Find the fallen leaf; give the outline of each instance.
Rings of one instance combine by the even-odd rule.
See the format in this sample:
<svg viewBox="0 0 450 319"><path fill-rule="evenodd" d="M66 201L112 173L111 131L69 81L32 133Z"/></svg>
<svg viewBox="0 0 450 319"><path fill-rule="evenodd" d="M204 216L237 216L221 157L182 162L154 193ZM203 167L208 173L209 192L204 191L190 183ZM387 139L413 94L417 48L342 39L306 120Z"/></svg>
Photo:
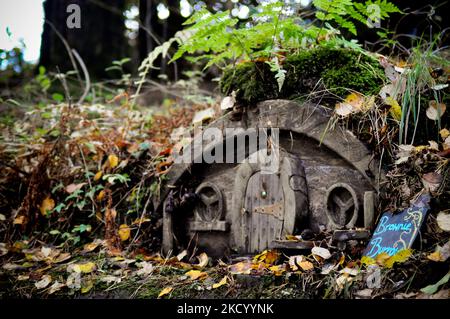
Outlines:
<svg viewBox="0 0 450 319"><path fill-rule="evenodd" d="M67 285L64 285L66 284L60 283L57 281L56 281L50 286L49 291L49 292L47 293L52 294L60 290Z"/></svg>
<svg viewBox="0 0 450 319"><path fill-rule="evenodd" d="M6 216L2 214L0 214L0 221L5 221L6 220Z"/></svg>
<svg viewBox="0 0 450 319"><path fill-rule="evenodd" d="M154 270L154 266L149 262L144 262L137 263L137 266L141 268L135 273L139 276L147 276L151 274Z"/></svg>
<svg viewBox="0 0 450 319"><path fill-rule="evenodd" d="M39 208L41 213L43 216L47 216L48 212L52 210L55 206L55 202L52 198L48 197L46 197L42 202Z"/></svg>
<svg viewBox="0 0 450 319"><path fill-rule="evenodd" d="M304 271L308 271L314 269L314 266L311 262L307 261L302 261L304 262L300 262L299 265Z"/></svg>
<svg viewBox="0 0 450 319"><path fill-rule="evenodd" d="M131 230L129 226L125 224L123 224L119 226L119 230L118 233L121 240L121 241L125 241L129 239L131 234Z"/></svg>
<svg viewBox="0 0 450 319"><path fill-rule="evenodd" d="M347 274L343 274L336 279L336 283L338 290L342 290L345 286L351 282L352 282L353 278Z"/></svg>
<svg viewBox="0 0 450 319"><path fill-rule="evenodd" d="M299 264L306 259L305 258L303 255L297 255L295 256L290 256L289 259L288 263L291 270L296 271L300 269L300 268Z"/></svg>
<svg viewBox="0 0 450 319"><path fill-rule="evenodd" d="M103 174L103 173L102 171L98 171L95 175L94 177L94 181L96 181L100 180Z"/></svg>
<svg viewBox="0 0 450 319"><path fill-rule="evenodd" d="M119 159L115 154L112 154L108 156L108 161L110 169L111 168L115 168L117 165L118 167Z"/></svg>
<svg viewBox="0 0 450 319"><path fill-rule="evenodd" d="M56 263L60 263L65 261L71 258L71 254L69 253L63 253L59 254L51 260L51 262Z"/></svg>
<svg viewBox="0 0 450 319"><path fill-rule="evenodd" d="M81 287L81 275L80 273L72 272L68 277L66 281L66 286L71 289L79 290Z"/></svg>
<svg viewBox="0 0 450 319"><path fill-rule="evenodd" d="M119 283L121 282L121 278L119 277L114 276L110 275L108 275L103 277L99 280L108 284L113 283Z"/></svg>
<svg viewBox="0 0 450 319"><path fill-rule="evenodd" d="M269 267L269 270L276 276L281 276L286 270L286 268L284 264L282 265L276 265Z"/></svg>
<svg viewBox="0 0 450 319"><path fill-rule="evenodd" d="M265 263L269 265L273 265L279 258L280 257L280 253L276 250L264 250L263 252L255 256L253 259L254 262L261 262Z"/></svg>
<svg viewBox="0 0 450 319"><path fill-rule="evenodd" d="M96 200L100 202L101 201L102 201L106 194L105 190L101 190L98 194L96 198Z"/></svg>
<svg viewBox="0 0 450 319"><path fill-rule="evenodd" d="M431 191L429 192L434 192L438 190L443 180L443 178L441 174L434 172L429 172L431 173L427 173L422 176L422 182L424 186L425 189Z"/></svg>
<svg viewBox="0 0 450 319"><path fill-rule="evenodd" d="M385 103L391 107L389 111L392 117L398 121L400 121L402 117L402 109L398 102L393 98L389 96L385 99Z"/></svg>
<svg viewBox="0 0 450 319"><path fill-rule="evenodd" d="M444 261L441 254L439 250L436 251L428 255L427 256L428 259L433 261L438 262Z"/></svg>
<svg viewBox="0 0 450 319"><path fill-rule="evenodd" d="M7 263L3 265L2 268L6 270L12 270L23 269L24 267L20 265L13 263Z"/></svg>
<svg viewBox="0 0 450 319"><path fill-rule="evenodd" d="M35 283L35 287L38 289L42 289L45 288L51 283L52 279L50 275L44 275L41 280Z"/></svg>
<svg viewBox="0 0 450 319"><path fill-rule="evenodd" d="M367 299L371 297L373 290L374 289L365 288L367 289L360 290L356 292L355 291L355 296L360 298Z"/></svg>
<svg viewBox="0 0 450 319"><path fill-rule="evenodd" d="M339 271L339 273L345 274L350 276L354 276L358 275L359 271L359 270L355 268L345 267L345 268Z"/></svg>
<svg viewBox="0 0 450 319"><path fill-rule="evenodd" d="M220 105L221 109L221 110L225 110L230 109L234 107L236 101L235 97L231 96L227 96L222 100Z"/></svg>
<svg viewBox="0 0 450 319"><path fill-rule="evenodd" d="M96 264L93 262L85 262L87 263L79 264L73 264L68 266L68 272L85 273L89 273L93 272L96 268Z"/></svg>
<svg viewBox="0 0 450 319"><path fill-rule="evenodd" d="M204 121L211 119L215 116L215 112L213 108L210 108L196 112L193 118L192 123L195 125L193 126L200 124Z"/></svg>
<svg viewBox="0 0 450 319"><path fill-rule="evenodd" d="M444 140L448 137L450 136L450 131L448 129L444 128L445 129L441 129L439 133L440 133L441 138Z"/></svg>
<svg viewBox="0 0 450 319"><path fill-rule="evenodd" d="M173 290L173 288L171 287L167 287L165 288L159 293L158 298L164 297L163 296L168 294L172 292Z"/></svg>
<svg viewBox="0 0 450 319"><path fill-rule="evenodd" d="M390 258L390 255L384 252L375 256L375 260L378 265L383 266L384 266L386 261Z"/></svg>
<svg viewBox="0 0 450 319"><path fill-rule="evenodd" d="M133 221L132 225L140 225L144 223L150 222L152 220L149 218L141 217L143 218L137 218Z"/></svg>
<svg viewBox="0 0 450 319"><path fill-rule="evenodd" d="M25 216L21 215L21 216L16 217L13 222L14 225L23 225L25 221Z"/></svg>
<svg viewBox="0 0 450 319"><path fill-rule="evenodd" d="M435 101L430 101L429 104L429 106L426 111L426 116L431 120L437 120L443 115L446 110L446 105L443 103L439 103Z"/></svg>
<svg viewBox="0 0 450 319"><path fill-rule="evenodd" d="M202 253L197 257L199 261L199 262L196 266L200 268L203 268L207 266L209 261L209 259L206 253Z"/></svg>
<svg viewBox="0 0 450 319"><path fill-rule="evenodd" d="M89 292L94 286L93 280L89 279L85 281L82 281L81 288L81 293L84 294Z"/></svg>
<svg viewBox="0 0 450 319"><path fill-rule="evenodd" d="M344 101L336 104L335 109L336 114L337 114L341 116L346 116L352 113L356 113L362 111L368 107L363 106L366 104L364 96L358 93L350 93L344 100Z"/></svg>
<svg viewBox="0 0 450 319"><path fill-rule="evenodd" d="M75 192L76 191L80 190L85 184L86 186L86 183L81 183L77 184L71 184L67 186L66 185L65 191L66 189L66 192L70 194Z"/></svg>
<svg viewBox="0 0 450 319"><path fill-rule="evenodd" d="M442 231L450 232L450 213L442 211L443 212L439 212L436 219L438 225L440 229L444 230Z"/></svg>
<svg viewBox="0 0 450 319"><path fill-rule="evenodd" d="M214 289L216 289L222 286L227 284L227 276L224 276L220 281L220 282L213 284L212 287Z"/></svg>
<svg viewBox="0 0 450 319"><path fill-rule="evenodd" d="M187 250L183 250L180 254L177 255L177 259L178 261L182 261L182 259L188 255L188 251Z"/></svg>
<svg viewBox="0 0 450 319"><path fill-rule="evenodd" d="M230 273L235 274L250 274L251 272L252 267L252 263L248 261L243 261L229 266L229 269Z"/></svg>
<svg viewBox="0 0 450 319"><path fill-rule="evenodd" d="M431 87L434 90L441 90L448 87L450 85L446 84L438 84Z"/></svg>
<svg viewBox="0 0 450 319"><path fill-rule="evenodd" d="M102 242L102 240L98 239L97 239L92 242L84 245L82 253L86 253L94 251Z"/></svg>
<svg viewBox="0 0 450 319"><path fill-rule="evenodd" d="M6 244L4 243L0 243L0 257L5 255L8 254L8 250Z"/></svg>
<svg viewBox="0 0 450 319"><path fill-rule="evenodd" d="M208 276L206 272L204 272L197 270L189 270L185 275L191 278L190 279L191 281L205 278L207 276Z"/></svg>
<svg viewBox="0 0 450 319"><path fill-rule="evenodd" d="M18 281L22 281L29 280L30 276L28 275L19 275L17 278Z"/></svg>
<svg viewBox="0 0 450 319"><path fill-rule="evenodd" d="M421 289L421 291L427 294L433 294L437 292L440 286L445 284L449 281L450 277L450 272L448 272L444 277L435 284L431 285L429 285Z"/></svg>
<svg viewBox="0 0 450 319"><path fill-rule="evenodd" d="M398 150L396 155L397 159L395 162L396 165L398 165L402 163L407 162L412 153L415 149L414 146L410 145L403 145L403 144L398 146Z"/></svg>
<svg viewBox="0 0 450 319"><path fill-rule="evenodd" d="M320 247L313 247L311 251L313 255L319 256L320 257L326 260L327 258L328 260L331 256L331 254L328 249Z"/></svg>
<svg viewBox="0 0 450 319"><path fill-rule="evenodd" d="M396 254L387 259L384 263L384 267L388 268L392 268L395 262L396 263L402 263L409 259L409 258L412 254L412 253L411 249L405 249L398 251Z"/></svg>

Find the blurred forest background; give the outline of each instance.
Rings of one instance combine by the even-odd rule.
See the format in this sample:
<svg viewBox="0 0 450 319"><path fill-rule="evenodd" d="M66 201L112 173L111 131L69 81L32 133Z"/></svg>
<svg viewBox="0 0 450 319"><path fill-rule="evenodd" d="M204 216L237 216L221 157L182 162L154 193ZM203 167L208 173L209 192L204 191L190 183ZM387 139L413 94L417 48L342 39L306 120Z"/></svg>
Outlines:
<svg viewBox="0 0 450 319"><path fill-rule="evenodd" d="M43 66L49 72L57 72L65 73L74 69L73 57L69 55L68 48L76 50L83 60L92 79L105 79L120 78L123 72L136 75L141 61L157 46L171 37L182 28L182 23L195 11L205 5L214 11L229 10L245 24L258 1L248 0L241 1L233 0L206 1L170 0L164 1L146 0L47 0L43 2L45 18L41 42L40 57L37 66ZM442 0L424 1L391 1L407 14L394 14L382 27L392 32L392 40L396 42L398 47L411 47L413 42L419 38L432 39L433 35L442 33L440 47L445 46L448 42L447 30L450 25L446 16L448 9L447 2ZM1 50L1 69L0 84L3 88L2 97L8 97L10 89L21 84L22 80L31 72L37 75L39 68L34 64L28 65L23 58L24 46L9 50ZM160 70L152 75L155 79L162 74L169 80L176 80L183 77L187 61L179 61L174 65L167 65L167 60L159 61ZM361 24L358 28L358 41L373 51L383 51L385 43L377 43L376 32ZM69 13L65 10L69 4L78 4L81 10L81 28L68 28L66 24ZM294 0L302 15L307 17L311 8L311 0ZM218 74L209 74L208 79L214 78ZM8 6L8 1L3 1L1 6ZM24 19L21 23L26 24Z"/></svg>

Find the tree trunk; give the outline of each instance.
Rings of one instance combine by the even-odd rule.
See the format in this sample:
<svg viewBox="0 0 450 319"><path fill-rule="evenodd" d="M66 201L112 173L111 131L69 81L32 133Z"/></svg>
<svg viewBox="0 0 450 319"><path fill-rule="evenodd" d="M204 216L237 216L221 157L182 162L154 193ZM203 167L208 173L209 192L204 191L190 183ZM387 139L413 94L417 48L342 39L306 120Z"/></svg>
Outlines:
<svg viewBox="0 0 450 319"><path fill-rule="evenodd" d="M49 23L45 23L42 38L40 64L44 66L49 70L54 71L58 68L62 72L74 69L65 46L55 30L55 28L67 42L71 49L75 49L82 58L92 78L100 78L109 76L105 70L113 61L126 57L129 53L127 40L125 35L124 12L126 5L126 0L45 0L44 5L45 19ZM67 12L67 6L71 4L78 4L81 10L81 28L68 28L67 19L73 12Z"/></svg>

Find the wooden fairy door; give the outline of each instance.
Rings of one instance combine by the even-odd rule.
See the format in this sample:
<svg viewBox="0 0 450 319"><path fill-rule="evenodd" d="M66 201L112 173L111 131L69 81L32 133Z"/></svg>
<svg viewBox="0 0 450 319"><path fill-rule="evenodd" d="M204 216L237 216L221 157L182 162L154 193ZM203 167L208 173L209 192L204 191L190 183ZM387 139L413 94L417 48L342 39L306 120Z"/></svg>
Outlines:
<svg viewBox="0 0 450 319"><path fill-rule="evenodd" d="M283 228L283 224L285 212L284 207L285 206L283 189L281 183L280 174L263 174L260 172L255 172L248 181L245 198L245 208L247 212L247 224L249 252L258 252L266 249L273 240L281 238Z"/></svg>
<svg viewBox="0 0 450 319"><path fill-rule="evenodd" d="M282 152L280 156L280 163L278 171L270 174L264 173L259 165L247 161L241 164L237 171L234 187L232 216L231 217L232 245L235 250L241 253L250 253L259 252L269 247L273 241L285 239L286 235L293 234L296 225L308 215L308 198L305 174L301 161L296 156Z"/></svg>

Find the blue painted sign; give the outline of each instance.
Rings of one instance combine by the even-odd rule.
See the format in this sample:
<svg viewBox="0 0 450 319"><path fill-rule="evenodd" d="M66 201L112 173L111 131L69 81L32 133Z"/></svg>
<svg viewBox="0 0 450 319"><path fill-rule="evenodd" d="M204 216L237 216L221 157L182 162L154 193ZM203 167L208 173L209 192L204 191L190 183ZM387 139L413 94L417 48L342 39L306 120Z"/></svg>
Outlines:
<svg viewBox="0 0 450 319"><path fill-rule="evenodd" d="M418 234L429 209L430 196L427 193L419 197L412 206L396 214L389 212L383 214L363 255L374 258L379 254L384 252L391 256L402 250L410 248Z"/></svg>

